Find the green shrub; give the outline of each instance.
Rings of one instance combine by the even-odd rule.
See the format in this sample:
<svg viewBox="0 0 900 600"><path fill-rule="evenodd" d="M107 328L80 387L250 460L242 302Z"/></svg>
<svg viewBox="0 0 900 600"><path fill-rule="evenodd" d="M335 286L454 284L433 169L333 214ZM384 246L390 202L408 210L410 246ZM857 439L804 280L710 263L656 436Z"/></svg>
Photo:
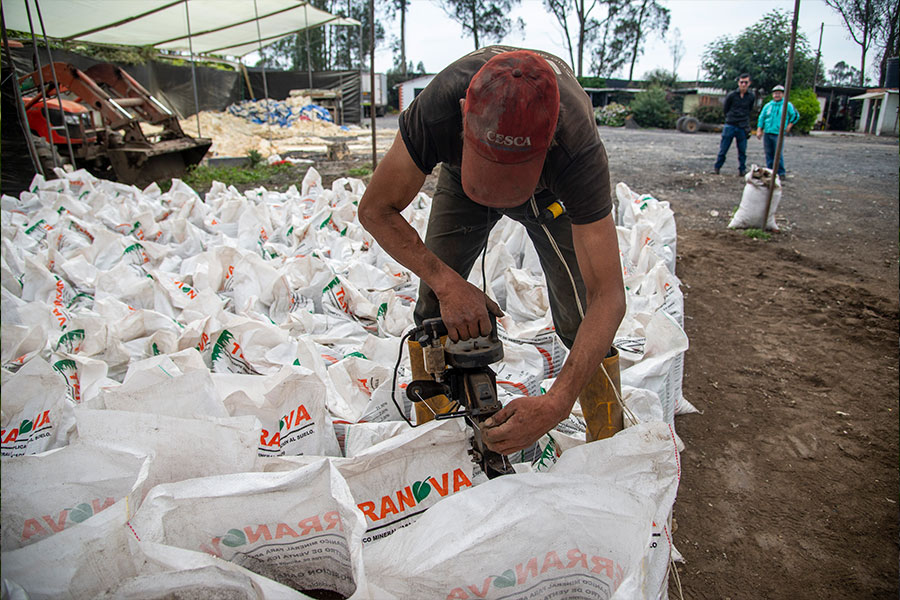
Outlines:
<svg viewBox="0 0 900 600"><path fill-rule="evenodd" d="M808 133L814 126L820 110L820 105L814 91L810 88L791 90L791 96L789 100L797 110L800 116L798 121L791 130L803 133Z"/></svg>
<svg viewBox="0 0 900 600"><path fill-rule="evenodd" d="M646 91L638 93L629 106L634 117L635 122L639 125L645 127L673 128L677 116L668 103L666 91L660 87L652 87Z"/></svg>
<svg viewBox="0 0 900 600"><path fill-rule="evenodd" d="M693 116L703 123L714 124L719 124L724 123L724 107L720 104L712 106L699 106L692 111Z"/></svg>
<svg viewBox="0 0 900 600"><path fill-rule="evenodd" d="M260 152L254 149L250 149L247 153L247 157L249 160L249 168L252 169L262 164L264 160Z"/></svg>
<svg viewBox="0 0 900 600"><path fill-rule="evenodd" d="M623 126L627 117L631 112L628 107L617 103L611 103L603 107L595 109L595 116L598 124L613 127L619 127Z"/></svg>

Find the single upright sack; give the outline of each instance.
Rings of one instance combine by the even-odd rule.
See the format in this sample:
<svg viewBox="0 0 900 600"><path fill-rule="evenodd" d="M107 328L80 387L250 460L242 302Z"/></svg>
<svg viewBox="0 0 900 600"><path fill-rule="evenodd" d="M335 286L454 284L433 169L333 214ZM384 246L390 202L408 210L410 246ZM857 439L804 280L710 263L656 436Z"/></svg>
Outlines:
<svg viewBox="0 0 900 600"><path fill-rule="evenodd" d="M365 525L345 481L325 458L317 462L290 472L272 473L240 473L201 478L157 486L151 491L130 523L134 535L141 540L206 552L300 591L324 597L350 597L360 588L365 589L361 540Z"/></svg>
<svg viewBox="0 0 900 600"><path fill-rule="evenodd" d="M768 199L768 187L773 170L753 165L745 177L745 185L740 205L728 226L730 228L763 228L778 231L774 216L781 198L782 192L780 180L776 175L775 186L767 219L765 218L766 206ZM762 226L765 219L765 227Z"/></svg>

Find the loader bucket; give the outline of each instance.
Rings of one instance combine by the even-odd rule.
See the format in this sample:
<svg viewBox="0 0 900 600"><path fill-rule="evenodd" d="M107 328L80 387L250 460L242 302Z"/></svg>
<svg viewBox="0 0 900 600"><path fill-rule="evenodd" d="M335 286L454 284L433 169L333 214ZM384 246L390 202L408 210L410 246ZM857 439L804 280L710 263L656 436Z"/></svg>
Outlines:
<svg viewBox="0 0 900 600"><path fill-rule="evenodd" d="M182 138L161 141L151 145L128 145L108 149L109 159L118 182L144 187L155 181L182 177L188 167L199 163L205 155L212 143L209 138Z"/></svg>

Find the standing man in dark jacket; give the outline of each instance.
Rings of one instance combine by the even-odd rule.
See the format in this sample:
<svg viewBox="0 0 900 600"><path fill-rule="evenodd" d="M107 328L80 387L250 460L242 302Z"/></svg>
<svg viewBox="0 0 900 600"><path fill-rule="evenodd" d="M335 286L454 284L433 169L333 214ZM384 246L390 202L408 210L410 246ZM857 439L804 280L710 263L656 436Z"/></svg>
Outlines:
<svg viewBox="0 0 900 600"><path fill-rule="evenodd" d="M724 104L725 122L721 138L719 152L714 167L714 172L719 175L721 167L725 164L726 155L734 138L738 151L739 173L742 177L746 172L746 154L747 140L749 136L749 118L756 99L754 94L749 90L751 81L749 73L742 73L738 79L738 89L731 92L727 95Z"/></svg>

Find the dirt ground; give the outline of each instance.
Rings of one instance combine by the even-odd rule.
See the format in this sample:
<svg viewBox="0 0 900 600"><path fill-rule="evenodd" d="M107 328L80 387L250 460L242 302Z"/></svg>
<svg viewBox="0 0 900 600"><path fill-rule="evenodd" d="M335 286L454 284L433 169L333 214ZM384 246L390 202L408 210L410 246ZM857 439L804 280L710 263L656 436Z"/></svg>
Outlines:
<svg viewBox="0 0 900 600"><path fill-rule="evenodd" d="M671 131L600 128L610 159L611 181L671 203L678 227L677 270L685 291L686 329L691 346L686 355L684 394L704 414L677 417L676 428L685 443L682 477L675 509L675 544L686 560L678 568L684 599L896 598L898 593L898 327L898 141L851 135L789 137L785 143L788 173L777 221L782 231L767 241L756 241L726 227L743 191L733 147L721 175L710 174L720 140L717 134L684 134ZM327 183L371 158L358 156L341 163L316 162ZM762 143L753 137L748 147L748 165L764 163ZM386 129L379 137L379 148L385 148L395 133ZM434 176L427 180L425 192L433 191ZM681 598L674 582L669 595Z"/></svg>
<svg viewBox="0 0 900 600"><path fill-rule="evenodd" d="M726 228L742 190L734 147L720 176L711 174L719 135L602 129L610 158L612 180L671 203L678 227L677 269L685 294L686 330L692 345L686 355L684 395L704 413L676 418L676 428L686 445L677 503L675 543L686 559L678 568L685 599L898 597L898 220L898 140L854 136L788 137L785 147L787 178L777 221L782 231L768 241L756 241ZM748 162L764 163L762 144L754 138L748 148Z"/></svg>

